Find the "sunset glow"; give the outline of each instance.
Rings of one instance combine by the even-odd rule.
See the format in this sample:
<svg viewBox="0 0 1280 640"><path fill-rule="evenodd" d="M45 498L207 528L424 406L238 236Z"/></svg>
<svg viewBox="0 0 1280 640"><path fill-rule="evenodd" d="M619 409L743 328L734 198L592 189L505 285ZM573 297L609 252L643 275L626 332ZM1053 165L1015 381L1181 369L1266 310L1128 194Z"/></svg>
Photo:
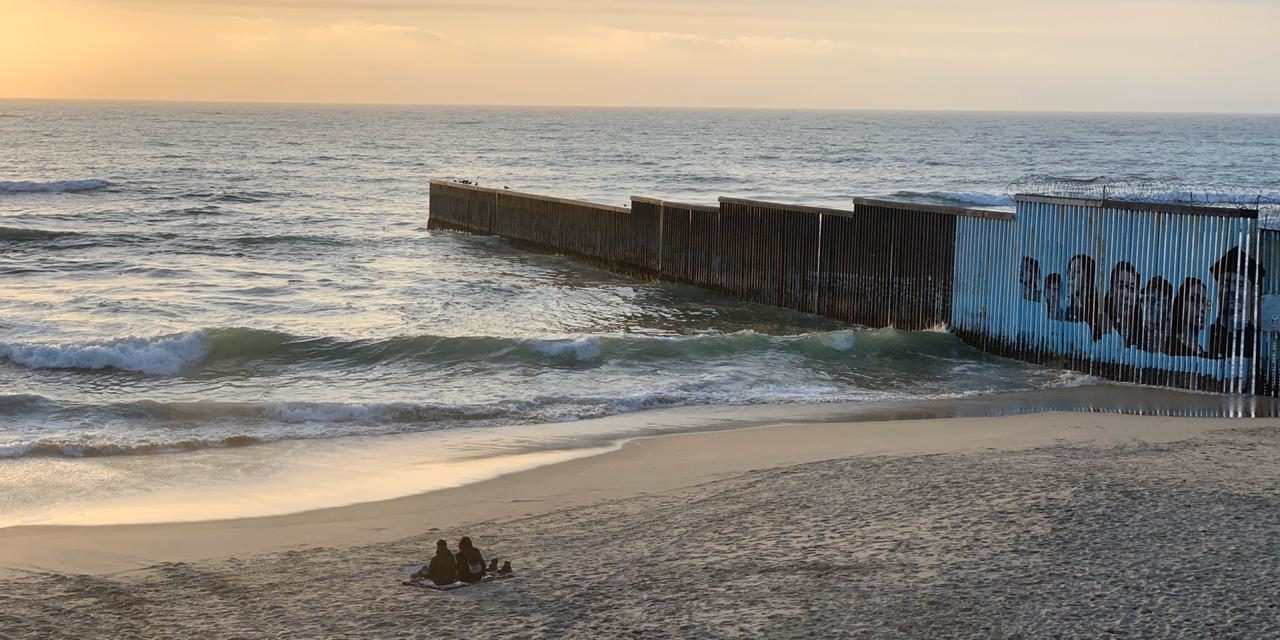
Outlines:
<svg viewBox="0 0 1280 640"><path fill-rule="evenodd" d="M1280 24L1280 7L1271 3L1240 1L1016 2L1009 0L938 0L839 2L833 0L656 2L552 0L506 0L478 3L423 0L0 0L0 97L373 103L964 109L1012 109L1273 112L1280 110L1280 83L1272 65L1280 56L1273 25Z"/></svg>

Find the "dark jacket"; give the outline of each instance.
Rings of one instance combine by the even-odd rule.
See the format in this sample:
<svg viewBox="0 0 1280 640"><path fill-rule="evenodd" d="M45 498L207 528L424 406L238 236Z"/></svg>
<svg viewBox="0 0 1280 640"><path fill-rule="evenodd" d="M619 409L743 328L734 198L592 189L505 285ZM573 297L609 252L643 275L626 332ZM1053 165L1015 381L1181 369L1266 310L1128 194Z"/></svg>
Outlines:
<svg viewBox="0 0 1280 640"><path fill-rule="evenodd" d="M1208 357L1219 359L1230 357L1238 354L1247 357L1252 357L1254 338L1256 331L1254 325L1250 324L1241 331L1230 329L1216 323L1209 328L1207 345Z"/></svg>
<svg viewBox="0 0 1280 640"><path fill-rule="evenodd" d="M451 584L457 581L457 568L454 556L451 552L446 549L438 551L436 555L431 559L428 570L428 576L433 583L437 585Z"/></svg>
<svg viewBox="0 0 1280 640"><path fill-rule="evenodd" d="M486 571L484 560L479 550L473 546L465 549L459 549L456 555L457 577L459 581L470 583L477 582L485 575Z"/></svg>

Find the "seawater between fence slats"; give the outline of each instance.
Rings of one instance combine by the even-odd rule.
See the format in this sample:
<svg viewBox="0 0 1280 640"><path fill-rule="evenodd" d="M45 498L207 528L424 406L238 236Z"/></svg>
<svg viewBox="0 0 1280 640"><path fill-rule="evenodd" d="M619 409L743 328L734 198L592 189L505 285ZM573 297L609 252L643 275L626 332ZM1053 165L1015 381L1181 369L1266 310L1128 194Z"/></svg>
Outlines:
<svg viewBox="0 0 1280 640"><path fill-rule="evenodd" d="M502 236L519 245L571 255L619 272L706 287L750 301L826 316L858 325L916 330L947 327L963 340L988 352L1134 383L1239 394L1280 395L1280 231L1259 229L1256 209L1017 195L1015 213L859 198L848 211L724 197L715 205L698 205L634 196L629 209L433 179L428 227Z"/></svg>

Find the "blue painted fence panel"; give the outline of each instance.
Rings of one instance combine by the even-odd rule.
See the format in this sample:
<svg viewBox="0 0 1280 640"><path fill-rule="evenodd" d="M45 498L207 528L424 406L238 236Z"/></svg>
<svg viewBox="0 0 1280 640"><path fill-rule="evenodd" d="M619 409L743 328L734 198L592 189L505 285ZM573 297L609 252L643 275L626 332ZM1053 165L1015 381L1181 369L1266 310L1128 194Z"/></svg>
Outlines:
<svg viewBox="0 0 1280 640"><path fill-rule="evenodd" d="M1261 395L1280 396L1280 230L1260 230L1258 235L1259 249L1262 265L1259 291L1260 305L1258 316L1259 340L1257 374L1253 392Z"/></svg>
<svg viewBox="0 0 1280 640"><path fill-rule="evenodd" d="M1019 197L1015 221L962 219L957 235L953 326L959 335L981 348L1018 358L1046 362L1116 380L1231 392L1251 392L1257 331L1254 286L1263 275L1258 256L1256 219L1230 213L1211 215L1109 202Z"/></svg>

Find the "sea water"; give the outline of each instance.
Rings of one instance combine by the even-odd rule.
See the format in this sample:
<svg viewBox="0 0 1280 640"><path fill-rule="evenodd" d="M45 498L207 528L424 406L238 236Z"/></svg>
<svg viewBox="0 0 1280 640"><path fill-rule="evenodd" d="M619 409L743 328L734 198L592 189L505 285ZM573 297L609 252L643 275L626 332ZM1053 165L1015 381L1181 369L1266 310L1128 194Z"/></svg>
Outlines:
<svg viewBox="0 0 1280 640"><path fill-rule="evenodd" d="M610 204L624 204L632 194L712 204L720 194L846 208L855 196L890 197L931 203L1010 207L1006 184L1028 174L1135 176L1206 184L1243 182L1280 195L1280 116L951 113L715 110L386 107L0 101L0 466L33 459L81 460L167 455L299 441L428 433L476 434L497 454L514 455L537 432L515 426L567 422L661 407L887 401L1024 391L1080 384L1083 376L984 355L945 333L870 329L726 298L690 287L627 279L556 256L516 250L500 239L426 230L429 178L452 178ZM584 432L556 433L563 449L601 444ZM42 487L28 484L26 501L40 500Z"/></svg>

